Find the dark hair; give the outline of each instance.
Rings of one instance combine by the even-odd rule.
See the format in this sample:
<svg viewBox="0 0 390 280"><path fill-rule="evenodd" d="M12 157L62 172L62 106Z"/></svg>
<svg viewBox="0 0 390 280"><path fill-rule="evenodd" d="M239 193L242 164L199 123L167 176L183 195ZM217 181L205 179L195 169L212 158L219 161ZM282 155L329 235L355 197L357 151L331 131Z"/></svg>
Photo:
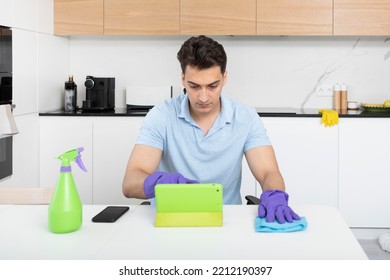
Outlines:
<svg viewBox="0 0 390 280"><path fill-rule="evenodd" d="M216 41L208 37L202 35L197 37L192 37L185 41L177 54L177 57L181 65L182 70L184 74L187 65L195 67L199 69L206 69L215 66L220 66L221 73L225 73L227 61L227 57L223 46Z"/></svg>

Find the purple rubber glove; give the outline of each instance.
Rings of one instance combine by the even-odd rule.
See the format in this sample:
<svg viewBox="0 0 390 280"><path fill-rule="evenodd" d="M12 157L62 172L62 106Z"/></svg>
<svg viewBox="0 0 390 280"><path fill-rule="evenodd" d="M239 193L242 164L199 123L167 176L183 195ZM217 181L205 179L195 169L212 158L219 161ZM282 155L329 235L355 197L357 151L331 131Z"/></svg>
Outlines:
<svg viewBox="0 0 390 280"><path fill-rule="evenodd" d="M258 209L258 217L266 217L266 222L274 222L276 217L278 222L282 224L286 222L293 222L293 220L299 220L300 218L288 205L288 194L282 191L278 190L270 190L262 193L260 197L260 203Z"/></svg>
<svg viewBox="0 0 390 280"><path fill-rule="evenodd" d="M145 195L147 198L151 198L155 197L155 190L154 192L155 185L160 184L173 184L180 183L184 184L199 183L198 181L185 178L184 176L179 173L178 173L156 172L151 174L147 177L146 178L144 182L144 191Z"/></svg>

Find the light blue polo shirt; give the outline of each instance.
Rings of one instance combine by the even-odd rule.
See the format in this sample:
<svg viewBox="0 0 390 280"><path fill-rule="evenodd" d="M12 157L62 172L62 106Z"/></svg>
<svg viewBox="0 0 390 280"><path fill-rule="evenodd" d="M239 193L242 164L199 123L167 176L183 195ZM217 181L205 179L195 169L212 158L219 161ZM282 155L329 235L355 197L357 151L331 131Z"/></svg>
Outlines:
<svg viewBox="0 0 390 280"><path fill-rule="evenodd" d="M240 192L242 171L242 161L244 153L250 149L258 146L271 145L263 125L255 109L225 96L221 96L222 106L221 111L213 125L206 135L190 115L189 108L189 101L187 95L181 95L166 101L150 110L145 118L138 137L136 143L154 147L163 151L159 170L171 173L179 172L186 178L197 180L202 183L219 183L223 185L224 204L242 204Z"/></svg>

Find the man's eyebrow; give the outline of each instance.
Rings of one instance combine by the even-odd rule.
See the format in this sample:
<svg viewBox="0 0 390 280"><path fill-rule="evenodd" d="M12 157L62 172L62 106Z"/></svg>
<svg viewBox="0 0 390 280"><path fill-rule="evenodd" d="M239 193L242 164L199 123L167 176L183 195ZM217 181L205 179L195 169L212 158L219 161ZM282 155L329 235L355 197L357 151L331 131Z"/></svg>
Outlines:
<svg viewBox="0 0 390 280"><path fill-rule="evenodd" d="M221 80L217 80L213 82L207 85L207 86L211 86L219 83L220 81ZM186 81L190 84L199 86L200 85L196 83L191 81Z"/></svg>

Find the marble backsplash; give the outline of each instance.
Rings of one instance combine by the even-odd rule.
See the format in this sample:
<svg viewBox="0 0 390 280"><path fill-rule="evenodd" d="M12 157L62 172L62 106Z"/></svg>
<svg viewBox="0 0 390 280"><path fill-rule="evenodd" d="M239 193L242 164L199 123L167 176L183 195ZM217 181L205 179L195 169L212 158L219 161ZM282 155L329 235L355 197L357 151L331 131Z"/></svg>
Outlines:
<svg viewBox="0 0 390 280"><path fill-rule="evenodd" d="M390 39L383 37L279 37L246 36L212 36L223 45L228 55L228 81L224 89L225 94L257 107L332 108L332 97L320 97L316 94L318 86L339 83L346 83L348 87L348 99L362 103L381 103L386 99L390 99ZM85 98L84 80L87 75L116 78L116 107L125 107L125 86L130 85L142 86L151 85L174 85L174 93L179 94L181 89L180 68L175 55L183 42L189 36L112 36L96 37L74 36L69 38L69 68L79 86L79 102Z"/></svg>

